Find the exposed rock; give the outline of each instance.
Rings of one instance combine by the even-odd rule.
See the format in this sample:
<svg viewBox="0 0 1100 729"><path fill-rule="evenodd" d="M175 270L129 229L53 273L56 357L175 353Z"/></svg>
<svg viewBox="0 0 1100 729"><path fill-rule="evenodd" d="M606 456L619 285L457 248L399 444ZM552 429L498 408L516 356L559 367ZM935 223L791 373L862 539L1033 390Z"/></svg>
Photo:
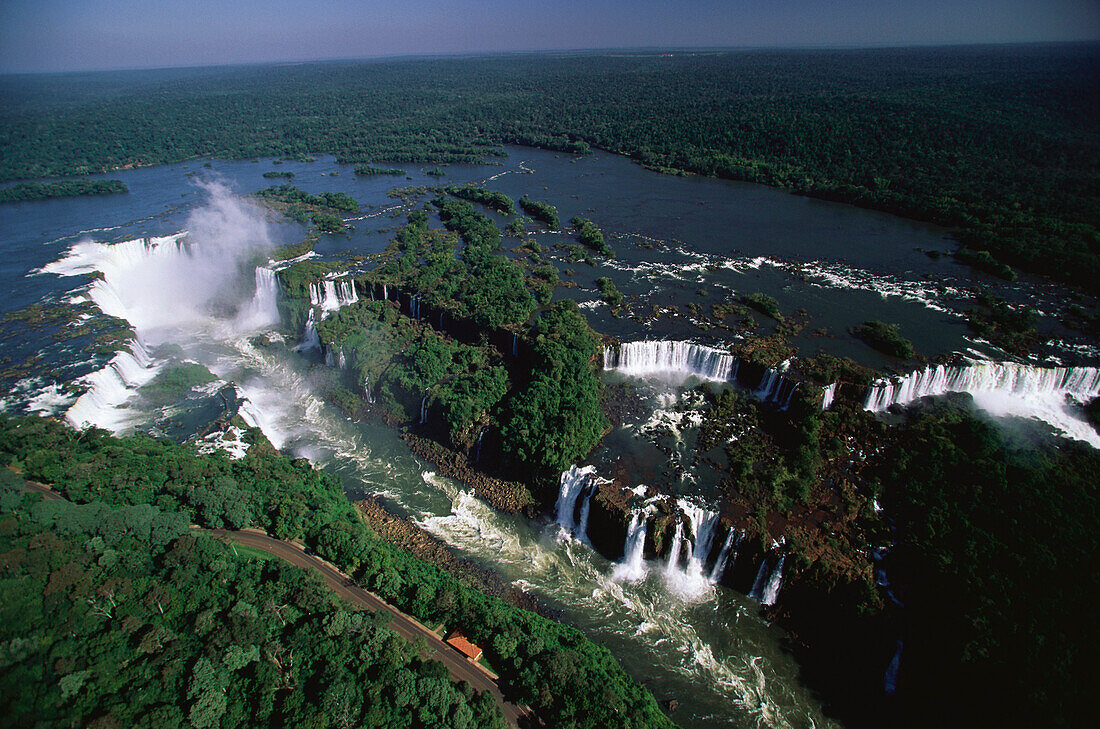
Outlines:
<svg viewBox="0 0 1100 729"><path fill-rule="evenodd" d="M547 615L533 596L511 585L496 573L465 559L458 557L440 540L428 533L412 522L389 512L376 497L368 497L353 503L356 508L374 531L387 542L409 552L415 556L438 566L461 581L484 593L498 597L515 606L541 614Z"/></svg>
<svg viewBox="0 0 1100 729"><path fill-rule="evenodd" d="M524 484L502 480L488 475L471 465L466 456L451 450L436 442L413 433L406 432L402 436L413 453L418 457L434 464L440 475L458 480L473 488L475 494L494 508L505 513L522 513L532 518L537 512L537 505L530 491Z"/></svg>

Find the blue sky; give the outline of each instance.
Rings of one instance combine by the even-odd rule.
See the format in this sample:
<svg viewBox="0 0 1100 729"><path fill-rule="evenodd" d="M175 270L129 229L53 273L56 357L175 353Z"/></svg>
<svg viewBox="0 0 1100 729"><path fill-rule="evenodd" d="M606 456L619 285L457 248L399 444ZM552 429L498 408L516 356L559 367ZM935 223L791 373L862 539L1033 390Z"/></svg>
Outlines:
<svg viewBox="0 0 1100 729"><path fill-rule="evenodd" d="M0 0L0 73L178 66L423 54L629 47L715 47L859 46L1083 40L1100 40L1100 0L692 0L592 0L579 2L512 0L405 0L397 2L317 0Z"/></svg>

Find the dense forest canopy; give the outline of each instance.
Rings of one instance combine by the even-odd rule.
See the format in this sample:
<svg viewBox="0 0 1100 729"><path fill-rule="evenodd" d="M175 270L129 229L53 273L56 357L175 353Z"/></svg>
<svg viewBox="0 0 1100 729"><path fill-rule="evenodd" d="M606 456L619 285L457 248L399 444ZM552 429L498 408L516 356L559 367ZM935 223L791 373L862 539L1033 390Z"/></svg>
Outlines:
<svg viewBox="0 0 1100 729"><path fill-rule="evenodd" d="M577 152L600 148L627 154L652 167L746 180L890 211L955 227L971 251L987 250L1006 263L1092 286L1100 279L1098 97L1100 67L1096 45L925 48L921 49L685 53L668 56L586 54L224 68L201 70L6 78L0 81L0 179L21 179L93 172L202 157L242 158L327 151L346 162L467 162L492 158L499 143L519 143Z"/></svg>

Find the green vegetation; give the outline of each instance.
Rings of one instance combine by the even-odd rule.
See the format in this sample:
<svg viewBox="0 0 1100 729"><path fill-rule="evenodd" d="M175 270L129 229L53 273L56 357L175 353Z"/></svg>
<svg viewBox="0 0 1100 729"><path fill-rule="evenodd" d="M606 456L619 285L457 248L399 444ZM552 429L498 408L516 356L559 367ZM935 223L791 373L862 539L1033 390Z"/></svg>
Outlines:
<svg viewBox="0 0 1100 729"><path fill-rule="evenodd" d="M381 168L363 164L354 166L354 174L358 176L377 176L382 175L403 176L406 174L405 170L398 168Z"/></svg>
<svg viewBox="0 0 1100 729"><path fill-rule="evenodd" d="M320 233L339 233L346 229L341 214L360 212L360 206L358 202L346 194L329 192L318 195L311 195L305 191L287 184L262 189L255 194L261 201L290 218L302 224L310 223Z"/></svg>
<svg viewBox="0 0 1100 729"><path fill-rule="evenodd" d="M475 696L468 686L455 686L443 665L420 658L412 645L388 631L381 615L351 611L313 576L277 561L251 558L208 537L190 534L186 515L142 504L115 508L98 501L82 505L23 496L9 486L0 492L3 607L0 640L5 646L5 685L0 704L12 725L63 726L78 718L96 726L160 727L347 726L469 728L506 726L499 707L489 694Z"/></svg>
<svg viewBox="0 0 1100 729"><path fill-rule="evenodd" d="M510 197L502 193L489 190L471 184L458 187L447 187L445 192L460 198L481 204L504 215L513 216L516 212L514 202Z"/></svg>
<svg viewBox="0 0 1100 729"><path fill-rule="evenodd" d="M286 171L269 171L263 173L262 177L269 179L290 179L294 177L294 173Z"/></svg>
<svg viewBox="0 0 1100 729"><path fill-rule="evenodd" d="M395 671L425 671L432 679L443 678L437 669L420 664L370 620L343 613L301 574L272 562L234 561L227 550L191 536L172 543L163 558L148 548L106 558L81 538L73 549L84 553L77 565L52 577L59 600L18 574L3 590L6 623L33 622L69 660L42 660L32 644L6 642L8 665L28 664L27 680L5 683L8 691L29 691L8 702L32 712L41 689L45 710L54 711L56 693L43 671L59 679L88 669L89 688L102 684L106 695L120 687L111 677L155 682L144 696L154 697L170 721L201 706L196 716L220 720L265 725L275 706L288 726L313 725L315 696L322 711L348 706L387 712L390 705L405 707L391 726L434 726L431 712L451 711L468 694L441 681L416 681L417 689L383 671L376 659L357 655L364 641L373 657L386 645ZM184 446L141 436L119 440L94 429L78 433L56 422L28 418L0 421L0 464L19 463L27 477L56 486L68 500L85 505L97 501L98 517L77 520L144 536L146 527L112 527L102 504L133 508L152 532L157 512L174 514L161 531L176 536L189 521L208 526L259 527L281 539L297 539L380 596L429 625L442 623L460 629L483 648L491 665L502 674L501 687L507 699L532 706L549 727L671 727L650 694L633 683L608 651L587 640L578 632L480 593L438 569L380 541L359 518L336 479L305 464L254 446L242 460L232 462L221 453L199 457ZM94 623L96 637L113 636L117 620L129 662L119 659L119 649L84 652L74 630L82 623L52 622L40 610L70 610ZM2 552L7 571L71 549L45 550L49 539L34 550ZM138 658L132 643L147 637L156 655ZM98 553L97 568L113 564L126 571L114 581L91 565ZM162 568L171 584L161 594L154 584L138 583L147 574L159 582ZM94 579L76 601L64 597L80 589L87 569ZM184 646L194 646L211 665L188 659ZM164 659L167 671L145 671L146 661ZM63 563L35 572L45 582ZM256 675L256 691L244 694L245 680ZM111 612L110 619L93 616L98 605ZM127 712L129 701L110 704L114 711ZM42 608L23 609L25 600L39 600ZM150 726L163 725L157 713L149 713ZM179 549L194 551L194 558L171 554ZM362 692L380 692L376 700L362 699ZM391 704L381 694L401 691ZM10 524L1 532L7 540L15 531ZM78 685L76 676L57 687ZM240 704L243 715L227 713ZM480 716L492 715L481 703ZM282 593L284 581L295 591ZM132 612L139 622L124 620ZM97 656L94 666L84 655Z"/></svg>
<svg viewBox="0 0 1100 729"><path fill-rule="evenodd" d="M178 402L184 395L194 387L218 380L206 367L194 362L183 362L165 368L151 381L140 389L142 397L158 405L167 405L174 402Z"/></svg>
<svg viewBox="0 0 1100 729"><path fill-rule="evenodd" d="M624 304L624 298L611 279L607 277L601 277L596 280L596 284L600 291L604 302L608 304L614 316L618 316Z"/></svg>
<svg viewBox="0 0 1100 729"><path fill-rule="evenodd" d="M335 153L340 162L469 163L494 158L499 143L518 143L578 153L594 147L631 156L646 166L767 184L782 189L889 211L951 227L969 249L987 251L1005 264L1075 282L1095 290L1100 277L1098 198L1100 161L1094 89L1095 45L1067 45L851 50L749 51L666 57L592 55L318 64L96 75L96 84L81 75L4 78L0 130L0 179L24 179L95 172L206 157L306 156L310 149Z"/></svg>
<svg viewBox="0 0 1100 729"><path fill-rule="evenodd" d="M42 199L122 193L128 192L128 187L122 182L118 180L75 180L52 183L26 182L0 189L0 204Z"/></svg>
<svg viewBox="0 0 1100 729"><path fill-rule="evenodd" d="M1100 469L1100 453L1081 443L1065 441L1044 451L1010 449L993 428L957 407L942 403L904 429L884 459L881 474L885 508L895 518L906 556L893 580L911 583L906 598L909 628L905 658L906 706L915 726L935 719L937 706L952 705L959 712L953 720L961 724L1075 726L1093 714L1087 691L1082 690L1098 637L1092 601L1081 597L1100 592L1095 564L1095 530L1100 511L1095 478Z"/></svg>
<svg viewBox="0 0 1100 729"><path fill-rule="evenodd" d="M615 254L613 250L605 240L601 230L590 220L578 217L574 217L571 221L571 225L578 229L579 238L581 243L588 248L608 258L614 258Z"/></svg>
<svg viewBox="0 0 1100 729"><path fill-rule="evenodd" d="M912 359L915 353L911 342L901 336L896 325L888 324L878 321L867 321L852 329L853 336L861 339L874 348L888 355L904 359Z"/></svg>
<svg viewBox="0 0 1100 729"><path fill-rule="evenodd" d="M742 303L777 321L782 321L783 319L778 303L774 298L769 295L762 293L753 293L751 294L743 295L740 299Z"/></svg>
<svg viewBox="0 0 1100 729"><path fill-rule="evenodd" d="M533 363L527 385L511 395L504 409L507 415L502 428L503 439L514 451L515 458L526 465L558 472L582 458L596 445L609 425L601 410L599 401L600 385L594 360L603 349L574 302L565 299L542 312L533 330Z"/></svg>
<svg viewBox="0 0 1100 729"><path fill-rule="evenodd" d="M998 260L987 250L975 250L964 246L954 254L956 259L979 270L1009 281L1015 281L1018 275L1009 266Z"/></svg>
<svg viewBox="0 0 1100 729"><path fill-rule="evenodd" d="M558 211L556 207L545 202L533 200L525 195L519 201L520 207L529 215L535 219L544 222L551 230L557 230L560 226L560 221Z"/></svg>

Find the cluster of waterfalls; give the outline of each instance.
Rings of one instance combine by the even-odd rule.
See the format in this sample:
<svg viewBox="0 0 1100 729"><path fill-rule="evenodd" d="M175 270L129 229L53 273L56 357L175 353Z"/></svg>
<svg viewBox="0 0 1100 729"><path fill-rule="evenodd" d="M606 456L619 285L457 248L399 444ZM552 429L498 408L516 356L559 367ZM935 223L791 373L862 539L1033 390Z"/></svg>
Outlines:
<svg viewBox="0 0 1100 729"><path fill-rule="evenodd" d="M732 567L746 538L743 531L723 526L717 513L686 498L670 499L673 525L664 553L646 561L647 535L651 534L650 525L660 513L657 504L663 497L655 496L632 508L622 550L622 558L613 571L615 579L626 582L642 580L651 572L661 575L676 593L697 596L722 581L728 569ZM555 511L556 521L565 534L589 544L589 521L592 499L600 487L610 482L598 476L593 466L579 467L574 465L562 473ZM781 586L784 558L781 540L762 556L756 579L749 596L766 606L774 604ZM720 544L717 538L724 527L726 533Z"/></svg>

